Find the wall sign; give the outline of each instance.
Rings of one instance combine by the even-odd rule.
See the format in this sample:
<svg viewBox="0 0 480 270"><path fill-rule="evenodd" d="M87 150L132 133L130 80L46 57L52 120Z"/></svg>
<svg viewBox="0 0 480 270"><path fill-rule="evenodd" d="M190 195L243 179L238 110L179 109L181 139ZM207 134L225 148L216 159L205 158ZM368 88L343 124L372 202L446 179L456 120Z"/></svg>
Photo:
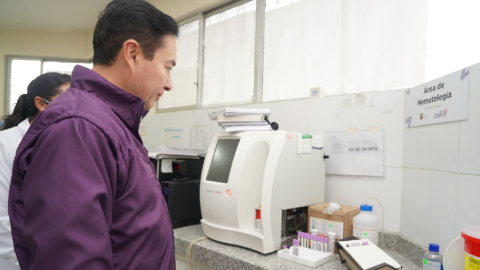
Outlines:
<svg viewBox="0 0 480 270"><path fill-rule="evenodd" d="M405 97L405 127L411 127L441 123L468 119L468 100L469 82L470 78L469 73L469 68L466 68L407 90Z"/></svg>

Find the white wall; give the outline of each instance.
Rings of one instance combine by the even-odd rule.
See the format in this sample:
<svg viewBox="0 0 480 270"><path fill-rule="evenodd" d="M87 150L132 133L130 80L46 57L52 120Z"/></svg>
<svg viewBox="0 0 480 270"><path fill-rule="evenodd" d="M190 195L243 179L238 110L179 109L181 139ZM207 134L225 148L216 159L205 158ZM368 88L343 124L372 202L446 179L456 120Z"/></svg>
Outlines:
<svg viewBox="0 0 480 270"><path fill-rule="evenodd" d="M480 225L480 145L477 141L480 137L480 63L470 67L469 110L469 120L433 125L410 128L404 130L404 158L402 198L401 233L426 245L433 242L439 244L442 253L450 241L459 236L464 226Z"/></svg>
<svg viewBox="0 0 480 270"><path fill-rule="evenodd" d="M85 32L46 32L26 30L10 29L0 29L0 118L5 114L6 80L6 56L12 55L17 56L51 57L56 58L85 59L89 54L93 55L91 47L91 36ZM88 46L87 35L90 40L90 47Z"/></svg>

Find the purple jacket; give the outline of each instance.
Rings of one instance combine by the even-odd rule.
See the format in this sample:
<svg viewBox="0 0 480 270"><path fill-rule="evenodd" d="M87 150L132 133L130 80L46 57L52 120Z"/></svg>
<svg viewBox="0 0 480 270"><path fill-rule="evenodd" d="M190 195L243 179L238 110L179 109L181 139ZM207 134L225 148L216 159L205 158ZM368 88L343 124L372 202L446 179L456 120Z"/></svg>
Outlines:
<svg viewBox="0 0 480 270"><path fill-rule="evenodd" d="M9 198L9 212L15 251L22 269L68 270L73 269L109 269L142 270L175 269L175 260L173 232L167 207L152 165L138 131L140 122L145 114L143 101L113 85L93 71L77 65L73 70L71 87L38 116L26 134L18 149L14 163Z"/></svg>

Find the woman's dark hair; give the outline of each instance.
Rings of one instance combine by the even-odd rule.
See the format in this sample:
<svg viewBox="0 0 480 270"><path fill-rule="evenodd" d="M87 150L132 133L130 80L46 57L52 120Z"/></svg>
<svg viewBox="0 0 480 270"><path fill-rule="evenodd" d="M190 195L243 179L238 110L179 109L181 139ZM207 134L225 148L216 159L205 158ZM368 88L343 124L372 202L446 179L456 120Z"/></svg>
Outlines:
<svg viewBox="0 0 480 270"><path fill-rule="evenodd" d="M175 20L170 16L165 14L148 2L141 0L114 0L107 5L105 9L101 12L94 31L93 42L94 54L93 61L94 65L110 66L114 63L125 41L132 39L136 40L140 46L146 59L151 61L157 49L162 46L163 37L167 35L178 36L178 26Z"/></svg>
<svg viewBox="0 0 480 270"><path fill-rule="evenodd" d="M35 97L40 97L49 101L55 96L60 93L59 87L64 84L70 82L70 75L52 72L48 72L39 76L30 82L27 88L27 94L23 94L19 97L12 113L12 114L3 117L2 119L4 123L0 130L5 130L18 125L19 123L28 118L31 121L37 116L39 112L35 104Z"/></svg>

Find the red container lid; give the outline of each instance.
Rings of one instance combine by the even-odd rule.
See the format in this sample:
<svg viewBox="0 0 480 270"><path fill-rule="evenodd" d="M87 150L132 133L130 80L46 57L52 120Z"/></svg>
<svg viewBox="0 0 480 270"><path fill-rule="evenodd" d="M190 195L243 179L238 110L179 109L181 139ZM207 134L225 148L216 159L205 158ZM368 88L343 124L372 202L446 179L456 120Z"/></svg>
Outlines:
<svg viewBox="0 0 480 270"><path fill-rule="evenodd" d="M478 241L480 241L480 227L478 226L468 226L463 229L462 233L471 238L473 238L477 240Z"/></svg>
<svg viewBox="0 0 480 270"><path fill-rule="evenodd" d="M477 257L480 257L480 227L476 226L470 226L464 228L462 233L461 234L462 236L465 240L465 251L470 254Z"/></svg>

